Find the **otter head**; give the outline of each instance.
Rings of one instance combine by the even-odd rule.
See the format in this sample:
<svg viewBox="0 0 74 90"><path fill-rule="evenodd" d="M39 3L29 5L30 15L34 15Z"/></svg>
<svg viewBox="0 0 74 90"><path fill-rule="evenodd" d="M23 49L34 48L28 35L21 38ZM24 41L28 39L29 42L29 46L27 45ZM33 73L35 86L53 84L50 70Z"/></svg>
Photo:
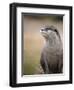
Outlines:
<svg viewBox="0 0 74 90"><path fill-rule="evenodd" d="M55 27L51 26L50 27L48 26L45 27L40 30L40 31L43 37L47 40L53 39L54 37L54 39L58 37L60 38L58 31Z"/></svg>

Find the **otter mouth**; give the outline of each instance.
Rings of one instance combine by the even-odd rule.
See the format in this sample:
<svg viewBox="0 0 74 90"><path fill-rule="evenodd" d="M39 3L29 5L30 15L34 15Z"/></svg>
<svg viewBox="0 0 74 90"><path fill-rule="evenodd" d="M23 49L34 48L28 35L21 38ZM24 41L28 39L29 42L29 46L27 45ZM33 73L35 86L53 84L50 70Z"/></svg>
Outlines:
<svg viewBox="0 0 74 90"><path fill-rule="evenodd" d="M41 33L43 37L47 37L47 31L46 31L43 29L41 29L40 32Z"/></svg>

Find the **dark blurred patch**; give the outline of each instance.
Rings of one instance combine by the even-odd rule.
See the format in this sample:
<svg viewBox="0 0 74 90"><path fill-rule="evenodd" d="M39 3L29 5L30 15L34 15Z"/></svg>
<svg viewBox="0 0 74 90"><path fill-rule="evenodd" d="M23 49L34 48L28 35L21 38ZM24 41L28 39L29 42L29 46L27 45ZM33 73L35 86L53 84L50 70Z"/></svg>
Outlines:
<svg viewBox="0 0 74 90"><path fill-rule="evenodd" d="M24 15L24 17L26 17L30 19L42 20L43 19L49 19L50 21L50 19L58 21L62 21L63 19L63 15Z"/></svg>
<svg viewBox="0 0 74 90"><path fill-rule="evenodd" d="M62 21L63 21L63 16L55 16L55 20Z"/></svg>

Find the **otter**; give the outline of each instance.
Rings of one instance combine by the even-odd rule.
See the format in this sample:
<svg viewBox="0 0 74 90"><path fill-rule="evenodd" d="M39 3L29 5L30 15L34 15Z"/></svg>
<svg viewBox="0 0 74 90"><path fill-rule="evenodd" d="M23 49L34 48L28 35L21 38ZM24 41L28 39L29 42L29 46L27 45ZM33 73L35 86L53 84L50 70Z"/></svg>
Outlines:
<svg viewBox="0 0 74 90"><path fill-rule="evenodd" d="M42 50L41 55L40 62L42 69L43 67L44 74L52 74L59 73L63 73L63 47L60 35L58 30L53 26L47 26L43 28L40 30L40 31L45 40L45 44Z"/></svg>

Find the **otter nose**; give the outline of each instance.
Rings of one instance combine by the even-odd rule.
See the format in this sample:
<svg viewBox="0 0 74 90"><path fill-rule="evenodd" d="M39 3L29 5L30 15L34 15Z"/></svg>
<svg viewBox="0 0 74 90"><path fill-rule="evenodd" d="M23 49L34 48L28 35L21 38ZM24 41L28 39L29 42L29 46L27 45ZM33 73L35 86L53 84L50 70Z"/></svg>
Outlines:
<svg viewBox="0 0 74 90"><path fill-rule="evenodd" d="M44 31L43 27L41 30L42 31Z"/></svg>

